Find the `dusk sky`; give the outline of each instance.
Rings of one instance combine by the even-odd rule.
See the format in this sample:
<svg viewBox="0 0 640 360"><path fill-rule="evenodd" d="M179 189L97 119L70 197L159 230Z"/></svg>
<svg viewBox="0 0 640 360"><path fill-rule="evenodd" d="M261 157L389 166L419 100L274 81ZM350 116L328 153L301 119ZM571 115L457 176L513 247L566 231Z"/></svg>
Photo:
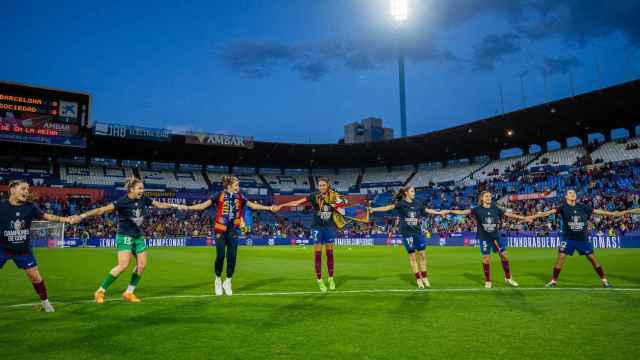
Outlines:
<svg viewBox="0 0 640 360"><path fill-rule="evenodd" d="M409 135L441 129L498 114L503 110L500 94L501 87L505 112L640 78L640 0L597 1L593 0L410 0L409 21L399 29L390 21L389 0L302 0L166 1L25 1L5 0L0 3L2 38L0 45L0 80L87 92L92 96L92 121L253 136L258 140L309 143L335 143L343 134L343 125L367 117L378 117L400 134L397 61L397 44L402 41L407 55L407 114Z"/></svg>

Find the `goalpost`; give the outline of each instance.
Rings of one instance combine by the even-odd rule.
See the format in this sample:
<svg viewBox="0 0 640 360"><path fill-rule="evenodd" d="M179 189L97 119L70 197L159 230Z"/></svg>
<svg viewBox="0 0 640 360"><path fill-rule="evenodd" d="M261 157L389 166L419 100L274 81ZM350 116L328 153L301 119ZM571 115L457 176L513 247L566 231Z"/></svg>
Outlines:
<svg viewBox="0 0 640 360"><path fill-rule="evenodd" d="M38 244L39 246L52 247L64 247L65 231L65 223L42 221L33 221L31 225L31 238L33 245Z"/></svg>

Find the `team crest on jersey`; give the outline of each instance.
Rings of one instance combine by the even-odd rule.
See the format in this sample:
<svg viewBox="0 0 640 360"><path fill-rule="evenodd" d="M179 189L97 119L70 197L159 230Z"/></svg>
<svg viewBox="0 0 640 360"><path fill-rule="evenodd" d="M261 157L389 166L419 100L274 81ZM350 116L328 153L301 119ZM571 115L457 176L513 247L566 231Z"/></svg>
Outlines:
<svg viewBox="0 0 640 360"><path fill-rule="evenodd" d="M133 215L132 220L137 226L141 226L143 222L144 219L142 209L136 209L134 210L133 211Z"/></svg>
<svg viewBox="0 0 640 360"><path fill-rule="evenodd" d="M486 232L492 232L496 230L497 225L494 221L493 217L490 216L486 217L482 225Z"/></svg>
<svg viewBox="0 0 640 360"><path fill-rule="evenodd" d="M407 213L407 217L405 220L407 224L411 226L415 226L418 224L418 220L416 211L410 211Z"/></svg>
<svg viewBox="0 0 640 360"><path fill-rule="evenodd" d="M319 212L319 216L323 221L327 221L331 219L332 214L332 210L331 206L327 205L323 205Z"/></svg>
<svg viewBox="0 0 640 360"><path fill-rule="evenodd" d="M17 219L19 220L12 221L10 222L10 226L15 230L22 230L25 226L25 221L21 220Z"/></svg>
<svg viewBox="0 0 640 360"><path fill-rule="evenodd" d="M21 215L21 213L20 212L16 212L16 217L20 217Z"/></svg>
<svg viewBox="0 0 640 360"><path fill-rule="evenodd" d="M571 220L568 224L570 229L573 231L582 231L584 228L584 222L582 222L580 216L572 216Z"/></svg>

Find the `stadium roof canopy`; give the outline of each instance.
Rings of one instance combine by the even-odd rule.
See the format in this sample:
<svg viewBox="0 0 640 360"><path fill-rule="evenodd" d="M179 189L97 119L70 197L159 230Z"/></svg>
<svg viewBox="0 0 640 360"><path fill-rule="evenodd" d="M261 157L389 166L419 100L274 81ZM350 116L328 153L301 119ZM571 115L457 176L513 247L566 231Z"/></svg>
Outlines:
<svg viewBox="0 0 640 360"><path fill-rule="evenodd" d="M500 151L511 148L520 148L525 150L532 144L543 146L549 141L556 140L562 142L570 137L577 137L585 141L589 134L601 133L608 137L610 130L618 128L633 129L640 121L640 79L631 82L489 118L442 130L403 138L371 143L353 144L305 144L262 142L256 141L252 149L222 146L185 144L185 136L173 135L170 143L121 139L88 134L88 147L82 150L26 144L9 144L24 155L49 156L77 156L215 165L282 168L342 168L392 166L438 162L481 156L498 157Z"/></svg>

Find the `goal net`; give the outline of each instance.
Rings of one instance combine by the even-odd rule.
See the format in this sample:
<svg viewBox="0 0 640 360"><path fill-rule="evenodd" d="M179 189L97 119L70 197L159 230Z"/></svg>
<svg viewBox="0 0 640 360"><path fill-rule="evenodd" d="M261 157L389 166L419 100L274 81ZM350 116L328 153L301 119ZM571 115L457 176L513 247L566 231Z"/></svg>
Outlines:
<svg viewBox="0 0 640 360"><path fill-rule="evenodd" d="M31 225L31 241L34 246L55 247L64 247L64 241L65 225L64 223L43 221L33 221Z"/></svg>

